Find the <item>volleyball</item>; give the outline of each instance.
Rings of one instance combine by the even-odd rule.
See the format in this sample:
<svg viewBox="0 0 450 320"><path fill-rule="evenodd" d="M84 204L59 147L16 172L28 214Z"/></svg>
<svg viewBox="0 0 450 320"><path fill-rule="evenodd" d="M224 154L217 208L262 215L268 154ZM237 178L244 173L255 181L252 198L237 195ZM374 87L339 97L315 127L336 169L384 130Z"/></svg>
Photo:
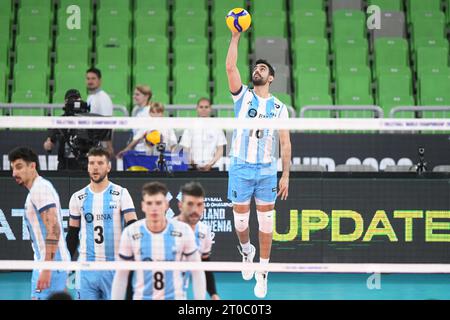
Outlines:
<svg viewBox="0 0 450 320"><path fill-rule="evenodd" d="M227 14L226 19L226 23L229 29L233 32L243 32L247 30L250 26L251 24L251 16L245 9L241 8L234 8Z"/></svg>
<svg viewBox="0 0 450 320"><path fill-rule="evenodd" d="M156 130L153 130L145 134L145 140L148 144L152 146L156 145L161 142L161 134L160 132Z"/></svg>

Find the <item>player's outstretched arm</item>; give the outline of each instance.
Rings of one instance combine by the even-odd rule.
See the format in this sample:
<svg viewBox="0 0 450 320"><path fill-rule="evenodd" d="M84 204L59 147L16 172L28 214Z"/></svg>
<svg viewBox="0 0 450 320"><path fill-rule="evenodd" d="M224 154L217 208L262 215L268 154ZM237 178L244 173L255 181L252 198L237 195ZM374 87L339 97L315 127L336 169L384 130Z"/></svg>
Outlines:
<svg viewBox="0 0 450 320"><path fill-rule="evenodd" d="M240 32L234 33L233 31L227 54L226 61L226 70L228 78L229 87L230 93L236 93L241 89L242 83L239 71L237 67L238 49L238 45L240 36Z"/></svg>

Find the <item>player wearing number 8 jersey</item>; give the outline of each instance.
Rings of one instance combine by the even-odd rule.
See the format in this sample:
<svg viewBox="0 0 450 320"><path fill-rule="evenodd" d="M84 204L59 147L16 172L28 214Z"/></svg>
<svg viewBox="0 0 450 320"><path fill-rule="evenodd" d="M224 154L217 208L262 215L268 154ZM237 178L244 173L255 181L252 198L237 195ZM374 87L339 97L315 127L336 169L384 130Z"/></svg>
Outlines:
<svg viewBox="0 0 450 320"><path fill-rule="evenodd" d="M111 166L108 152L102 148L92 148L88 154L88 170L91 181L89 185L73 194L70 200L69 209L70 216L67 243L73 259L79 243L79 261L113 261L117 259L120 239L123 228L137 220L134 204L128 190L109 181L108 176ZM85 300L100 300L110 299L112 282L114 275L113 271L82 271L77 279L78 298Z"/></svg>
<svg viewBox="0 0 450 320"><path fill-rule="evenodd" d="M278 194L283 201L288 195L289 175L291 156L291 144L288 130L279 130L283 172L279 184L279 189L277 194L277 160L274 155L278 146L274 130L262 128L260 129L239 129L234 131L231 150L228 191L228 197L233 203L234 223L240 244L240 249L244 262L252 263L255 255L255 247L250 244L249 227L250 203L253 196L255 199L259 229L260 263L269 263L272 241L274 205ZM235 118L264 119L285 119L289 117L286 106L269 92L269 87L275 76L275 71L268 61L260 59L256 61L252 74L253 90L243 85L237 65L237 56L240 33L232 33L226 60L226 65L229 87L234 103ZM254 292L257 297L262 298L267 295L267 272L256 272L255 276L256 282ZM242 275L245 280L252 280L254 272L249 270L243 270Z"/></svg>
<svg viewBox="0 0 450 320"><path fill-rule="evenodd" d="M152 182L143 186L142 193L142 210L145 214L145 218L124 229L120 242L119 257L125 261L185 261L201 261L200 255L198 251L193 230L186 223L173 219L167 219L165 215L168 207L166 196L168 191L166 186L158 182ZM133 300L140 300L182 300L186 299L183 272L175 270L171 271L156 270L153 268L148 270L135 270L133 277ZM126 291L129 270L118 270L115 275L112 292L112 300L124 300ZM192 271L193 291L195 299L205 299L206 284L204 271Z"/></svg>

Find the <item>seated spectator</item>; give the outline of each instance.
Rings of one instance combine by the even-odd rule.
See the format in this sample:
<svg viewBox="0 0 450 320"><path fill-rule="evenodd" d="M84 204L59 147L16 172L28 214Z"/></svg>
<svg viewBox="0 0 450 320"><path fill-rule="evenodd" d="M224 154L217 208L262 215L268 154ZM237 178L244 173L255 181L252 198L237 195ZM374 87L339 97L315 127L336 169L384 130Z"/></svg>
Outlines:
<svg viewBox="0 0 450 320"><path fill-rule="evenodd" d="M188 153L188 160L193 169L204 171L210 171L215 166L217 162L223 155L223 147L227 144L224 132L221 129L210 128L206 129L186 129L183 133L180 144L184 148L183 151ZM210 117L212 110L210 100L206 98L201 98L197 104L197 109L198 117Z"/></svg>
<svg viewBox="0 0 450 320"><path fill-rule="evenodd" d="M143 141L144 150L140 150L134 149L137 151L142 151L149 155L159 155L159 151L156 150L156 146L152 146L144 140L147 133L148 133L154 130L150 129L139 129L137 133L133 138L133 141L124 149L117 154L117 158L122 158L125 153L135 148L139 143L139 142ZM166 150L172 152L175 148L177 144L177 138L173 129L163 129L159 130L161 137L161 142L166 144ZM152 102L150 108L150 117L164 117L164 104L157 102Z"/></svg>

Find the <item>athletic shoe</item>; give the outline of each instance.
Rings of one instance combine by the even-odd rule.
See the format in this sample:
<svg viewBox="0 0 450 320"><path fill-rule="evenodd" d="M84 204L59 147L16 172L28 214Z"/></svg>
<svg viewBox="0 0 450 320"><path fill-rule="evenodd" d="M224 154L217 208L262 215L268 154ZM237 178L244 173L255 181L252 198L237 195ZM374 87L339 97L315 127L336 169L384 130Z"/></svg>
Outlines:
<svg viewBox="0 0 450 320"><path fill-rule="evenodd" d="M251 248L250 252L246 254L241 249L239 245L238 248L238 249L243 258L242 261L242 262L247 263L253 263L253 260L255 256L256 250L254 246L252 245L250 245L250 249ZM244 270L242 272L242 276L244 280L248 280L247 281L252 279L254 274L254 271Z"/></svg>
<svg viewBox="0 0 450 320"><path fill-rule="evenodd" d="M258 270L255 274L256 283L254 288L254 292L255 296L259 298L263 298L266 296L267 292L267 282L268 272L258 272Z"/></svg>

